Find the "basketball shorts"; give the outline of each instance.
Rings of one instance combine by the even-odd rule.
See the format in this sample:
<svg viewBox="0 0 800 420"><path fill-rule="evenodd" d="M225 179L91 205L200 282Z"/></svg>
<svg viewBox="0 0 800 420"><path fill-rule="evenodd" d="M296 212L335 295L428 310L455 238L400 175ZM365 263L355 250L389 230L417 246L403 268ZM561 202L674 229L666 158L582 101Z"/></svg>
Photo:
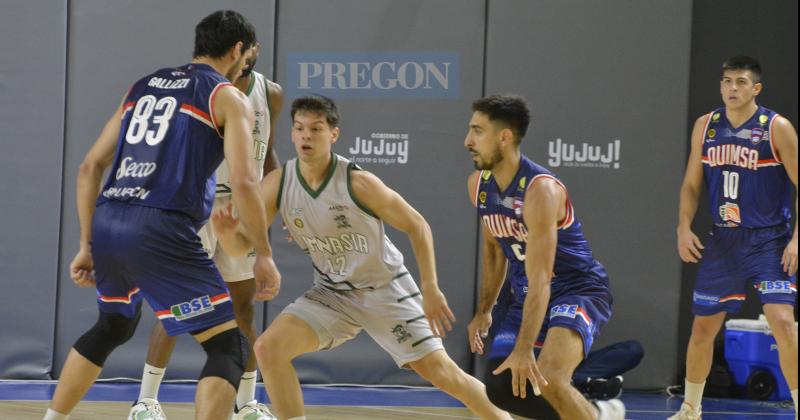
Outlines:
<svg viewBox="0 0 800 420"><path fill-rule="evenodd" d="M227 254L219 243L210 224L205 224L198 233L204 248L209 256L213 260L222 276L225 282L237 282L247 280L254 278L253 267L255 263L255 252L253 249L246 255L238 257L233 257ZM232 198L228 195L215 198L213 209L223 208L231 202Z"/></svg>
<svg viewBox="0 0 800 420"><path fill-rule="evenodd" d="M584 356L588 355L594 340L610 319L613 300L610 292L607 274L599 262L591 272L573 275L568 278L554 278L550 299L541 330L536 342L537 351L543 346L549 329L555 327L563 327L577 332L582 339ZM492 313L493 323L490 333L492 339L489 358L505 358L512 352L521 328L526 290L522 291L513 285L527 283L527 279L516 279L508 276Z"/></svg>
<svg viewBox="0 0 800 420"><path fill-rule="evenodd" d="M409 274L390 282L386 285L375 289L340 292L329 289L317 283L302 296L286 307L282 313L290 314L304 321L317 333L319 340L319 350L332 349L353 338L363 329L390 355L399 367L406 367L408 363L414 362L443 347L441 339L434 335L424 314L421 303L421 294L415 282Z"/></svg>
<svg viewBox="0 0 800 420"><path fill-rule="evenodd" d="M135 317L143 297L153 309L170 336L202 330L234 319L229 293L218 271L204 250L197 234L198 224L184 213L122 203L106 202L97 207L94 216L91 240L99 308L102 312L120 314L127 317Z"/></svg>
<svg viewBox="0 0 800 420"><path fill-rule="evenodd" d="M788 224L759 229L714 227L703 252L693 295L693 314L703 316L708 316L721 312L738 313L746 297L746 288L751 285L756 291L762 304L780 304L795 305L797 296L796 275L790 276L782 269L781 258L792 234Z"/></svg>

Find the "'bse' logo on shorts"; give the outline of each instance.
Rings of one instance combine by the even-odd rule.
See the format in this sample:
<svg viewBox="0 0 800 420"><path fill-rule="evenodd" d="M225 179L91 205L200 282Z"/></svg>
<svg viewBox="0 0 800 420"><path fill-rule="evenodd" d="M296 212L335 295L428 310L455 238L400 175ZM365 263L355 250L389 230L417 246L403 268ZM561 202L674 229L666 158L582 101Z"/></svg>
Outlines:
<svg viewBox="0 0 800 420"><path fill-rule="evenodd" d="M761 281L756 287L759 292L763 294L770 294L777 293L790 294L796 292L796 285L794 288L790 281Z"/></svg>
<svg viewBox="0 0 800 420"><path fill-rule="evenodd" d="M210 300L210 296L206 295L201 297L195 298L188 302L185 302L171 306L170 310L177 321L188 319L214 310L214 307Z"/></svg>
<svg viewBox="0 0 800 420"><path fill-rule="evenodd" d="M551 319L558 316L563 316L571 318L575 318L577 314L578 309L578 305L561 304L553 307L550 312L550 317Z"/></svg>

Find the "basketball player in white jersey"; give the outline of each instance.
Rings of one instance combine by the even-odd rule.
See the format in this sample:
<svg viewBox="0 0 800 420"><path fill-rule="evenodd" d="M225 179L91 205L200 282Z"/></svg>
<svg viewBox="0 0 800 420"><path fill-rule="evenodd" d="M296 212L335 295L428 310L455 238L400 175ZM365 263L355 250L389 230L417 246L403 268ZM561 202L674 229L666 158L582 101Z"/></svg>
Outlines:
<svg viewBox="0 0 800 420"><path fill-rule="evenodd" d="M315 96L296 99L292 105L292 138L298 157L287 162L282 169L271 172L262 182L262 195L267 207L267 217L271 222L279 211L293 239L311 258L314 271L314 286L282 312L256 342L254 349L274 411L280 419L305 420L301 387L291 361L299 355L333 348L353 338L363 329L392 357L399 367L412 369L434 385L459 400L482 419L511 419L510 415L494 406L487 397L483 384L460 369L445 352L440 337L451 329L455 319L437 282L431 230L424 218L399 195L374 176L332 152L331 147L339 137L338 112L332 100ZM213 214L212 223L223 247L232 255L249 252L250 242L237 227L239 221L226 209ZM408 235L421 272L421 292L403 264L403 256L385 235L383 221Z"/></svg>
<svg viewBox="0 0 800 420"><path fill-rule="evenodd" d="M241 75L233 84L246 94L255 112L255 121L253 131L253 153L262 176L280 165L274 146L274 134L272 129L283 105L283 96L281 87L253 69L261 46L256 44L255 53L244 68ZM218 268L230 292L237 323L250 342L254 343L257 336L254 320L253 300L255 292L253 269L255 253L251 252L239 257L231 257L220 248L211 228L207 226L198 232L204 247ZM164 376L165 370L176 341L175 337L169 337L160 323L157 323L151 335L146 364L144 368L139 398L130 411L129 420L160 420L166 418L157 400L159 386ZM234 420L256 420L273 418L265 405L258 402L255 397L257 370L255 355L251 351L237 393ZM214 209L223 208L231 202L231 190L228 166L223 162L216 171L217 188Z"/></svg>

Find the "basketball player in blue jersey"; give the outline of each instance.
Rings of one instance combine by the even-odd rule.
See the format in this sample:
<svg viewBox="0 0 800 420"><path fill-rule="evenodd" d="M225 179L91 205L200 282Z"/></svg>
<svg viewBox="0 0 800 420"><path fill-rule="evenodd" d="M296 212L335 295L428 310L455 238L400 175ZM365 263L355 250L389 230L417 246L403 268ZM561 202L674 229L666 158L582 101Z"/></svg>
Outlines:
<svg viewBox="0 0 800 420"><path fill-rule="evenodd" d="M693 294L693 312L695 316L687 352L685 398L681 410L670 419L700 419L701 401L706 378L711 369L714 340L728 313L738 312L746 296L746 288L752 285L759 295L767 319L778 346L780 363L797 411L797 333L794 316L797 295L796 280L798 240L796 225L791 229L791 186L797 186L797 135L790 122L773 111L758 105L755 99L762 89L760 64L752 57L736 56L723 63L720 92L725 106L698 118L692 131L691 150L680 194L679 223L677 230L679 255L684 262L697 263L702 259ZM715 226L705 247L691 229L704 180L709 193L711 216Z"/></svg>
<svg viewBox="0 0 800 420"><path fill-rule="evenodd" d="M594 259L590 247L585 239L564 185L550 172L521 154L519 146L530 122L528 106L521 97L510 95L494 95L475 101L465 145L472 155L477 171L469 177L468 184L473 203L477 207L483 235L482 256L482 281L478 309L468 328L471 350L483 354L483 340L494 320L497 324L489 356L492 372L485 380L490 399L501 408L520 415L552 418L557 416L572 420L595 419L624 419L625 407L619 400L600 401L593 406L571 383L573 371L588 353L593 341L610 317L612 300L608 278L602 265ZM506 277L508 265L508 292L492 313ZM543 396L548 404L530 393ZM537 357L533 351L541 346Z"/></svg>
<svg viewBox="0 0 800 420"><path fill-rule="evenodd" d="M254 28L242 15L231 11L218 11L204 18L196 27L194 58L191 64L158 70L134 83L81 164L77 184L77 201L80 224L80 249L70 265L71 278L81 287L97 287L99 321L75 342L68 356L45 420L65 419L97 378L108 355L132 336L140 317L142 297L146 299L170 335L190 332L208 354L196 391L196 418L217 420L229 415L250 345L235 324L228 292L218 271L203 249L196 232L210 215L215 186L212 174L223 158L227 158L233 185L233 199L258 254L254 268L259 298L267 298L275 294L281 279L270 254L263 203L258 198L258 177L251 161L253 111L243 94L230 84L229 79L240 74L256 40ZM110 167L106 185L100 190L101 174Z"/></svg>
<svg viewBox="0 0 800 420"><path fill-rule="evenodd" d="M280 86L254 70L261 44L257 43L241 74L232 84L246 95L254 111L255 118L252 136L253 144L251 155L255 162L256 168L265 174L280 166L274 143L276 122L283 105L283 94ZM255 341L257 334L254 318L254 308L255 282L253 278L253 265L254 253L239 257L230 257L218 245L210 226L206 225L199 233L204 246L220 272L229 290L237 324L252 345ZM129 419L136 420L165 417L158 401L158 391L165 374L168 363L176 342L176 337L168 336L161 323L156 323L151 336L138 399L129 412ZM237 391L235 412L232 420L260 420L273 418L264 404L258 402L255 397L257 372L255 354L251 351ZM217 186L214 209L223 208L231 202L231 189L228 167L223 161L216 173Z"/></svg>

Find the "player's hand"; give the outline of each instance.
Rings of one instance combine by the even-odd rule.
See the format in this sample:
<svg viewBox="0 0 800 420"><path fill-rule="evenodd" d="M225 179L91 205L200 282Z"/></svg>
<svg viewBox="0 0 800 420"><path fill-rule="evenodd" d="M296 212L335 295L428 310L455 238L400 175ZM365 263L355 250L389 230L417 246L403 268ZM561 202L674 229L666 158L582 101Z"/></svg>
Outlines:
<svg viewBox="0 0 800 420"><path fill-rule="evenodd" d="M235 232L239 225L240 221L233 213L233 205L231 201L227 206L217 209L212 213L211 220L212 227L217 237L223 237Z"/></svg>
<svg viewBox="0 0 800 420"><path fill-rule="evenodd" d="M689 229L678 229L678 250L681 260L688 263L697 263L702 258L701 251L704 247L698 237Z"/></svg>
<svg viewBox="0 0 800 420"><path fill-rule="evenodd" d="M540 387L549 385L547 381L539 370L532 349L518 349L516 346L513 351L499 367L493 371L493 375L498 375L506 370L511 370L512 376L512 389L513 395L522 398L526 398L526 385L529 380L536 396L541 395Z"/></svg>
<svg viewBox="0 0 800 420"><path fill-rule="evenodd" d="M786 247L782 256L781 262L783 266L783 270L790 276L792 276L797 272L798 264L798 239L796 235L795 235Z"/></svg>
<svg viewBox="0 0 800 420"><path fill-rule="evenodd" d="M81 248L72 261L70 265L70 275L76 285L83 288L88 287L92 287L96 285L93 268L93 258L91 252L87 249Z"/></svg>
<svg viewBox="0 0 800 420"><path fill-rule="evenodd" d="M492 323L492 317L490 312L488 313L476 313L475 315L468 325L468 336L470 348L473 353L484 354L484 346L483 339L487 337Z"/></svg>
<svg viewBox="0 0 800 420"><path fill-rule="evenodd" d="M255 299L261 301L272 299L279 294L281 283L281 276L271 256L256 255L256 260L254 266L254 274L256 285L256 290Z"/></svg>
<svg viewBox="0 0 800 420"><path fill-rule="evenodd" d="M445 295L436 287L431 290L423 290L423 307L424 313L434 334L441 337L445 337L447 331L452 331L452 324L456 321L455 316L448 305Z"/></svg>

